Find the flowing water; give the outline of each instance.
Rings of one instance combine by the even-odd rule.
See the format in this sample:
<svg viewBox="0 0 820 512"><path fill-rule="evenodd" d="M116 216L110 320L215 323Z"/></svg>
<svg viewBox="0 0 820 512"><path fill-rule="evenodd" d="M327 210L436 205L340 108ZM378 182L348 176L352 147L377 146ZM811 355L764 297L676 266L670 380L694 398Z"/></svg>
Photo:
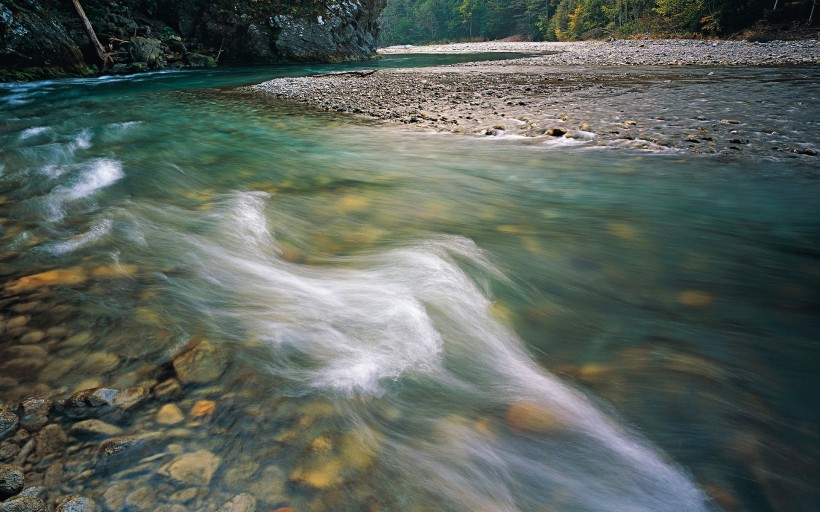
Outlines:
<svg viewBox="0 0 820 512"><path fill-rule="evenodd" d="M529 142L396 132L334 115L301 112L290 106L212 88L340 67L202 71L2 85L0 133L0 333L0 399L63 395L94 386L142 386L155 394L127 414L103 418L127 434L160 439L127 459L102 465L97 445L65 425L64 449L31 466L35 473L60 459L63 479L44 479L51 496L80 492L115 510L212 510L240 492L254 495L261 511L287 506L295 510L598 511L815 510L818 503L818 345L820 302L820 186L815 158L764 160L549 147ZM194 377L171 365L193 340L201 354ZM159 409L169 398L185 418L170 418ZM173 463L207 462L180 477ZM783 87L779 93L804 102L804 89ZM177 372L184 389L161 393ZM425 64L399 56L381 66Z"/></svg>

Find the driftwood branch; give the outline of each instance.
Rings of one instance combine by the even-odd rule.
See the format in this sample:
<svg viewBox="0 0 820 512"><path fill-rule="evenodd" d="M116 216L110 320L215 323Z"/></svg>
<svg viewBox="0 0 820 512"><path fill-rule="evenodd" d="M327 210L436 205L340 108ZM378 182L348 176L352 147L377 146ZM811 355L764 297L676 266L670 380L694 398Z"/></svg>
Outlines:
<svg viewBox="0 0 820 512"><path fill-rule="evenodd" d="M375 70L357 71L337 72L331 73L326 73L311 75L314 77L321 77L342 76L347 75L361 77L365 77L374 74L379 70Z"/></svg>
<svg viewBox="0 0 820 512"><path fill-rule="evenodd" d="M102 63L103 67L107 67L113 63L111 56L107 53L97 37L90 22L85 13L79 1L80 0L72 0L72 3L76 11L82 22L85 31L92 43L99 59Z"/></svg>

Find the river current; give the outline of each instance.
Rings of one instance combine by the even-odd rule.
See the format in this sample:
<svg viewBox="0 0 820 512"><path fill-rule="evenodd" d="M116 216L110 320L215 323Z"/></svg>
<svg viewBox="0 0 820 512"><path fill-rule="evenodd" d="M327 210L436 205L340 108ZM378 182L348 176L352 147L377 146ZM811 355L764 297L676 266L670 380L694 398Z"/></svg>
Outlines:
<svg viewBox="0 0 820 512"><path fill-rule="evenodd" d="M45 483L51 496L80 493L113 510L213 510L241 492L254 496L260 510L445 511L810 511L818 505L820 278L820 177L815 157L764 159L549 146L530 142L402 132L219 89L283 76L350 67L317 66L181 72L1 85L0 95L0 399L13 401L33 396L63 397L94 386L142 387L153 395L126 414L103 417L124 435L155 440L126 460L100 464L99 439L87 439L64 419L65 445L45 463L61 463L64 478ZM176 362L192 341L209 346L197 376L185 378ZM382 66L437 64L450 57L386 58ZM176 372L183 385L172 394L161 393ZM195 459L194 477L174 469ZM799 87L780 90L805 103ZM185 418L169 417L170 402Z"/></svg>

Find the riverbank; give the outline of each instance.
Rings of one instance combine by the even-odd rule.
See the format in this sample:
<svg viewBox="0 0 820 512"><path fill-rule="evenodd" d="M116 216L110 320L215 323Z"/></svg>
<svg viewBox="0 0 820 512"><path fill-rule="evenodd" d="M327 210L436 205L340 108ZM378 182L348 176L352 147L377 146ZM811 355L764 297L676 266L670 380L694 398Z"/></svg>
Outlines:
<svg viewBox="0 0 820 512"><path fill-rule="evenodd" d="M752 74L760 87L780 73L749 70L757 66L806 66L795 74L810 80L817 77L816 65L820 63L820 41L779 42L763 44L729 41L674 41L670 40L560 43L474 43L420 47L393 47L380 50L383 54L408 53L466 53L486 51L539 53L521 59L472 63L423 69L379 70L371 74L344 74L275 79L249 89L328 111L359 115L391 125L406 126L416 130L490 136L511 136L541 139L560 145L624 146L649 150L683 150L698 153L742 153L760 156L817 155L817 135L810 126L795 127L786 113L808 107L772 94L771 103L742 116L735 114Z"/></svg>

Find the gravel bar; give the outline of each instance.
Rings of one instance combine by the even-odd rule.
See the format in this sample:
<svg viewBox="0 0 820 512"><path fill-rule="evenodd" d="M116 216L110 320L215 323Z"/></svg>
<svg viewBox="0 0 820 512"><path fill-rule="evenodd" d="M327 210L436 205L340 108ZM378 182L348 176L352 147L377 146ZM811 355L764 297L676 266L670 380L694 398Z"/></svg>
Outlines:
<svg viewBox="0 0 820 512"><path fill-rule="evenodd" d="M585 145L633 148L654 151L739 154L758 156L817 156L819 135L811 128L795 129L785 111L812 108L820 74L820 42L812 40L765 43L675 40L629 41L561 43L475 43L419 47L391 47L380 50L385 53L519 52L542 54L514 60L478 62L430 68L379 70L370 74L347 73L276 79L247 89L321 110L362 116L385 124L417 130L487 136L529 137L553 145ZM753 90L762 77L776 74L794 67L809 87L806 105L794 105L793 98L769 95L765 88L757 92L769 100L765 108L754 105L738 111L737 99ZM759 66L774 66L770 72Z"/></svg>

